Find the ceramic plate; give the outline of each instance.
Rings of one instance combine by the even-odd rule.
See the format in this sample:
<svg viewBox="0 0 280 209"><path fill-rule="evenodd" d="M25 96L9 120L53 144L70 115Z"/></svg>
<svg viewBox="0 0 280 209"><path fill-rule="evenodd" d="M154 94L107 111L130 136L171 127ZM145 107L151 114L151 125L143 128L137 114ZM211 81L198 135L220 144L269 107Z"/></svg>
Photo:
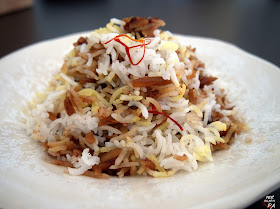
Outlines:
<svg viewBox="0 0 280 209"><path fill-rule="evenodd" d="M182 42L197 48L197 56L206 63L206 68L214 75L219 77L217 83L226 89L232 101L238 105L251 131L238 137L229 150L220 151L215 153L213 163L200 163L198 171L192 173L180 172L169 178L163 178L159 179L148 177L111 178L107 180L100 180L82 176L71 176L67 174L65 168L55 166L46 162L46 154L39 144L26 135L21 122L21 110L34 95L36 91L41 91L46 87L48 82L62 64L64 55L71 49L73 43L81 34L77 34L36 44L15 52L5 57L0 60L0 90L1 94L0 123L0 208L8 209L19 208L60 208L74 209L81 208L162 208L243 208L280 186L280 83L280 69L273 65L261 59L249 54L230 44L216 40L195 37L181 36ZM252 143L245 143L246 136L252 138Z"/></svg>

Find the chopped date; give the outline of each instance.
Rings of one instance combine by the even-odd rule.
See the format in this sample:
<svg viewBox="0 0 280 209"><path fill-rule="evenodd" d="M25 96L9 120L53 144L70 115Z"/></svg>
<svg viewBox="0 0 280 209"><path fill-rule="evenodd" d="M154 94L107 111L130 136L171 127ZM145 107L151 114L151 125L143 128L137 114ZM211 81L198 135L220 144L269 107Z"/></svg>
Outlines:
<svg viewBox="0 0 280 209"><path fill-rule="evenodd" d="M195 89L189 89L189 94L188 92L189 100L192 104L196 104L197 102L197 90Z"/></svg>
<svg viewBox="0 0 280 209"><path fill-rule="evenodd" d="M124 29L128 32L138 32L144 37L154 37L153 31L162 26L165 26L165 22L164 21L160 19L155 17L153 18L151 17L147 19L143 17L131 17L129 18L125 18L122 20L126 22Z"/></svg>
<svg viewBox="0 0 280 209"><path fill-rule="evenodd" d="M126 22L126 23L124 27L125 30L129 32L131 32L135 29L144 25L147 25L149 22L146 18L142 17L131 17L129 18L125 18L122 20Z"/></svg>
<svg viewBox="0 0 280 209"><path fill-rule="evenodd" d="M54 113L50 112L48 112L49 116L49 119L53 121L57 119L57 117Z"/></svg>
<svg viewBox="0 0 280 209"><path fill-rule="evenodd" d="M64 101L64 106L67 114L70 116L75 113L76 113L76 112L69 97L66 97Z"/></svg>
<svg viewBox="0 0 280 209"><path fill-rule="evenodd" d="M72 45L77 46L82 44L85 43L87 44L87 39L83 37L80 37L77 42L76 42Z"/></svg>
<svg viewBox="0 0 280 209"><path fill-rule="evenodd" d="M201 75L199 76L200 84L200 88L202 88L206 85L211 85L217 78L218 77L208 76L209 77Z"/></svg>
<svg viewBox="0 0 280 209"><path fill-rule="evenodd" d="M175 159L179 161L184 161L188 159L188 157L185 153L183 156L180 156L176 154L172 157Z"/></svg>
<svg viewBox="0 0 280 209"><path fill-rule="evenodd" d="M90 133L85 134L85 139L89 144L93 144L96 140L94 135L93 132L88 132Z"/></svg>
<svg viewBox="0 0 280 209"><path fill-rule="evenodd" d="M115 158L118 157L122 150L122 148L117 148L115 149L114 149L108 152L101 154L100 159L101 163L106 162Z"/></svg>
<svg viewBox="0 0 280 209"><path fill-rule="evenodd" d="M145 159L144 159L140 161L142 165L146 167L147 168L152 169L150 170L155 170L156 166L155 165L152 161L147 158Z"/></svg>
<svg viewBox="0 0 280 209"><path fill-rule="evenodd" d="M142 78L137 79L133 80L132 79L132 83L133 87L149 87L162 86L167 85L172 83L172 81L170 80L165 80L161 77L144 77Z"/></svg>
<svg viewBox="0 0 280 209"><path fill-rule="evenodd" d="M94 79L92 79L84 77L82 78L80 78L79 82L82 86L83 85L87 83L94 83L97 81Z"/></svg>

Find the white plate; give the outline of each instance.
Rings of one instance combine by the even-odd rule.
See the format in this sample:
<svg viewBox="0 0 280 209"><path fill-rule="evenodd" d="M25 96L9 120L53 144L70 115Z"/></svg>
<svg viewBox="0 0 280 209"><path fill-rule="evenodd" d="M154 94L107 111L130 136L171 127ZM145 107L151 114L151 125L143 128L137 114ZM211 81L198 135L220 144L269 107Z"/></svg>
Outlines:
<svg viewBox="0 0 280 209"><path fill-rule="evenodd" d="M32 45L2 58L0 62L0 90L1 94L0 125L0 208L8 209L17 208L65 208L69 209L86 208L200 208L242 208L257 200L267 193L280 186L280 105L280 69L273 65L261 59L247 53L227 43L210 39L182 36L184 42L197 48L197 53L200 59L205 62L208 69L220 78L218 82L227 89L233 101L243 109L244 114L251 129L248 134L240 136L229 150L221 151L214 154L214 163L200 164L198 171L191 173L181 172L172 177L159 179L148 177L111 178L107 180L100 180L86 177L66 175L64 168L54 166L45 162L46 155L40 145L27 136L19 121L22 107L36 92L44 89L54 73L62 64L63 56L71 48L73 43L81 34L73 35ZM254 140L250 145L244 141L247 135Z"/></svg>

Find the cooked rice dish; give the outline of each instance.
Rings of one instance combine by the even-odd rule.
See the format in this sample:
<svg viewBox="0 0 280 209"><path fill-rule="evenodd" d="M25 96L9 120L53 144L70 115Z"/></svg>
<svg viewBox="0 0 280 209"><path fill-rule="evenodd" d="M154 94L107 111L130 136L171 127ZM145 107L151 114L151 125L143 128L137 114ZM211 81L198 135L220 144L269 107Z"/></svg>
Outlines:
<svg viewBox="0 0 280 209"><path fill-rule="evenodd" d="M225 91L215 85L216 78L206 73L204 64L196 57L195 48L181 44L180 39L168 32L157 29L166 24L158 18L131 17L120 20L114 18L103 28L95 30L87 37L81 37L74 43L74 47L66 56L60 71L49 84L45 92L37 94L36 98L30 103L30 111L26 124L28 134L34 139L40 142L52 160L52 164L66 166L70 175L84 175L92 177L106 179L111 175L120 176L147 175L155 177L166 177L171 176L180 170L191 172L198 168L198 162L213 161L212 153L216 150L229 149L229 145L234 141L235 134L239 134L246 126L238 120L234 113L239 111L226 97Z"/></svg>

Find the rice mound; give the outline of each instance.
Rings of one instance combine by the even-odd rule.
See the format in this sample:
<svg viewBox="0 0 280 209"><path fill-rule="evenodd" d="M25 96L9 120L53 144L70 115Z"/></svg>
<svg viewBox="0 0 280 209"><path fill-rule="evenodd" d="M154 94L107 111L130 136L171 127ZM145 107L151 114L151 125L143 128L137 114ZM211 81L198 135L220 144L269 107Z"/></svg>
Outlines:
<svg viewBox="0 0 280 209"><path fill-rule="evenodd" d="M30 113L26 123L27 133L34 139L40 142L52 159L53 164L67 167L70 175L83 175L107 179L111 174L121 177L129 175L149 175L155 177L168 177L180 170L195 171L198 167L198 162L213 161L212 153L216 150L227 149L234 140L235 134L239 134L246 126L238 121L234 113L238 111L236 107L228 101L224 90L214 85L217 78L207 74L204 64L195 56L195 48L181 45L178 38L167 31L162 31L157 28L166 25L163 21L157 18L148 18L133 17L120 20L113 18L105 27L94 31L87 37L81 37L74 43L74 47L66 56L60 72L53 78L45 92L39 94L30 104Z"/></svg>

